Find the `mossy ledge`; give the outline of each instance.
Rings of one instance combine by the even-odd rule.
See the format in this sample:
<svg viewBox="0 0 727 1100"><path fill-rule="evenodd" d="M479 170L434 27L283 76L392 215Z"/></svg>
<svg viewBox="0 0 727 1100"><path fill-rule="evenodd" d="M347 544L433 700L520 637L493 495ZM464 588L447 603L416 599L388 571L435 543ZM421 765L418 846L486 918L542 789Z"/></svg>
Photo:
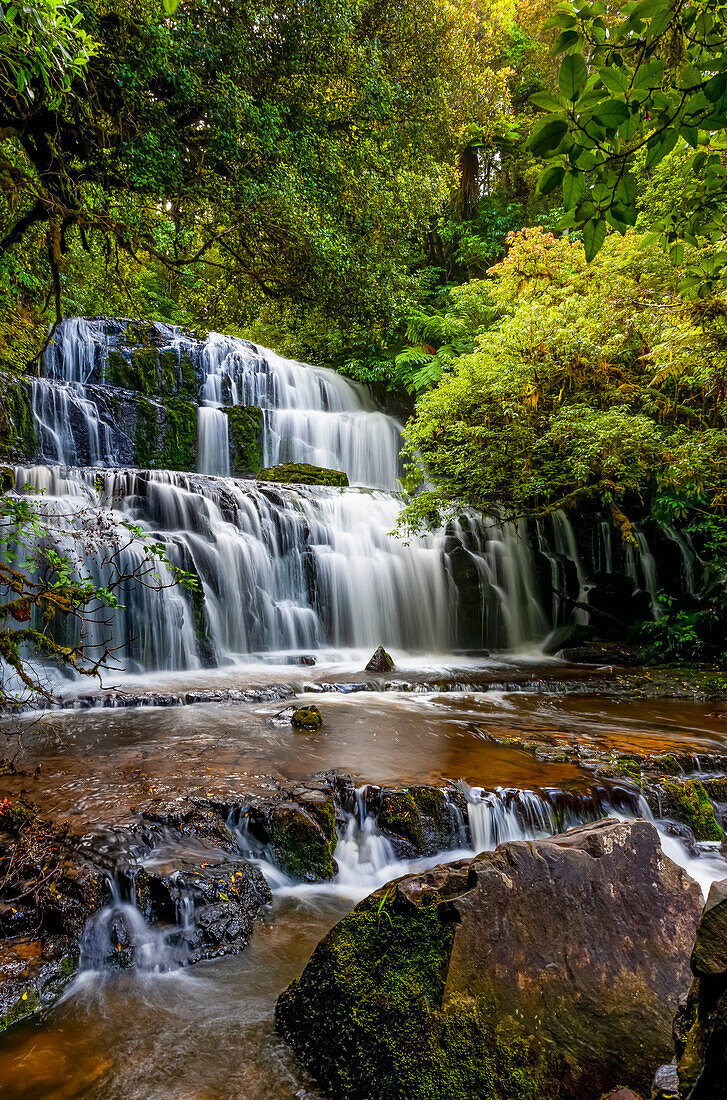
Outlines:
<svg viewBox="0 0 727 1100"><path fill-rule="evenodd" d="M28 380L5 373L0 373L0 461L23 462L33 459L37 449L37 443L32 410L30 386Z"/></svg>
<svg viewBox="0 0 727 1100"><path fill-rule="evenodd" d="M263 410L256 406L235 406L224 409L230 424L230 434L232 445L232 469L234 474L244 476L258 474L263 465L263 427L264 417Z"/></svg>
<svg viewBox="0 0 727 1100"><path fill-rule="evenodd" d="M724 833L717 821L713 806L703 784L697 780L681 780L664 777L659 784L663 793L657 801L657 812L666 817L672 818L689 826L697 841L720 841L724 839ZM654 806L654 800L650 798L650 805Z"/></svg>
<svg viewBox="0 0 727 1100"><path fill-rule="evenodd" d="M135 439L136 461L139 468L152 469L163 468L184 471L193 471L196 467L197 433L197 407L190 402L180 398L171 398L165 406L152 402L140 396L137 402L137 418Z"/></svg>
<svg viewBox="0 0 727 1100"><path fill-rule="evenodd" d="M265 468L261 470L257 475L258 480L263 481L284 483L344 487L349 486L349 480L346 472L316 466L305 463L288 463Z"/></svg>

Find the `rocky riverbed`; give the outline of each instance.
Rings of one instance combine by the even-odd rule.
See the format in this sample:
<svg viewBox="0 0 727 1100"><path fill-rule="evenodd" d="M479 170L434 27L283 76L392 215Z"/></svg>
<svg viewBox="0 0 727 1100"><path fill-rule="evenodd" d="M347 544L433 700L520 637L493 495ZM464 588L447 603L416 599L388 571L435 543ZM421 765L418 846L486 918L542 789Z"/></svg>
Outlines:
<svg viewBox="0 0 727 1100"><path fill-rule="evenodd" d="M237 691L237 697L186 699L186 706L87 707L28 715L6 725L1 805L0 1014L7 1033L0 1047L0 1086L8 1096L190 1096L265 1095L275 1099L319 1093L273 1030L273 1004L286 985L301 972L317 941L358 902L402 875L420 874L441 861L467 860L504 842L536 841L606 817L655 819L662 848L704 888L727 873L720 851L727 821L727 716L701 687L667 694L680 675L577 670L529 665L519 669L494 668L441 673L436 688L430 671L404 676L405 685L364 680L382 690L341 691L331 685L356 682L343 671L298 669L286 697L270 690L278 668L212 691ZM179 1005L186 1005L185 1027L200 1027L214 1047L214 1027L200 998L199 981L212 982L206 994L226 1004L217 1031L230 1036L226 1078L216 1060L202 1051L192 1070L177 1041L179 1019L164 1001L163 988L183 977ZM42 1077L43 1056L77 1034L86 1033L93 1055L68 1066L63 1088ZM143 1066L156 1065L159 1078L148 1093L135 1092L111 1036L121 1029ZM262 984L257 1006L233 1043L234 1006L254 973ZM324 723L317 732L292 725L292 710L300 704L318 706ZM622 675L662 685L640 699L624 694ZM22 1090L19 1069L33 1055L36 1093ZM165 1035L180 1065L158 1048ZM643 1088L644 1073L629 1082ZM137 1005L133 1021L124 1005ZM571 690L555 691L557 679Z"/></svg>

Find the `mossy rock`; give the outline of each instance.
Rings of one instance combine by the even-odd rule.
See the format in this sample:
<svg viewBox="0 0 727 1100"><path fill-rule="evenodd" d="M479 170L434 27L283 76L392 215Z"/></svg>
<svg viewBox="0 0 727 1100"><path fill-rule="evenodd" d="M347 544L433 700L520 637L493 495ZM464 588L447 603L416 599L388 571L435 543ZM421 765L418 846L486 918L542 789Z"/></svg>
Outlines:
<svg viewBox="0 0 727 1100"><path fill-rule="evenodd" d="M376 817L378 825L383 831L408 842L418 853L425 849L425 831L421 813L412 795L406 790L383 789L380 793Z"/></svg>
<svg viewBox="0 0 727 1100"><path fill-rule="evenodd" d="M703 780L702 785L709 798L717 802L727 803L727 777L722 776Z"/></svg>
<svg viewBox="0 0 727 1100"><path fill-rule="evenodd" d="M137 418L135 440L136 460L138 467L146 469L165 469L191 471L196 469L197 423L197 406L182 398L171 398L166 405L157 404L140 396L136 402Z"/></svg>
<svg viewBox="0 0 727 1100"><path fill-rule="evenodd" d="M264 414L262 409L256 406L235 406L224 409L230 424L230 435L232 442L232 465L233 473L244 476L259 473L263 465L263 434Z"/></svg>
<svg viewBox="0 0 727 1100"><path fill-rule="evenodd" d="M349 480L346 472L316 466L305 463L288 463L261 469L257 476L258 480L269 482L344 487L349 486Z"/></svg>
<svg viewBox="0 0 727 1100"><path fill-rule="evenodd" d="M334 843L324 832L316 818L293 801L280 801L250 811L250 827L253 834L259 840L270 847L275 864L285 873L296 879L311 881L323 881L332 878L338 869L333 857Z"/></svg>
<svg viewBox="0 0 727 1100"><path fill-rule="evenodd" d="M30 386L28 381L5 374L0 377L0 461L23 462L31 460L35 457L38 446L33 417Z"/></svg>
<svg viewBox="0 0 727 1100"><path fill-rule="evenodd" d="M386 651L382 645L379 645L374 653L365 667L366 672L385 673L394 670L394 661L390 654Z"/></svg>
<svg viewBox="0 0 727 1100"><path fill-rule="evenodd" d="M11 467L3 466L0 469L0 493L6 493L12 490L15 484L15 472Z"/></svg>
<svg viewBox="0 0 727 1100"><path fill-rule="evenodd" d="M570 1100L598 1097L626 1076L640 1092L649 1087L655 1066L670 1056L672 1020L681 991L689 980L689 951L701 907L701 892L661 851L657 830L646 823L605 821L551 840L506 844L471 861L445 865L392 882L362 902L319 943L301 976L277 999L276 1027L314 1076L339 1100Z"/></svg>
<svg viewBox="0 0 727 1100"><path fill-rule="evenodd" d="M696 780L678 780L664 777L660 782L663 793L660 810L663 815L672 818L689 826L697 840L706 841L720 841L724 839L724 834L716 819L713 807L703 784Z"/></svg>
<svg viewBox="0 0 727 1100"><path fill-rule="evenodd" d="M312 704L311 706L296 708L291 717L291 723L296 729L300 729L312 732L317 732L321 727L323 723L323 718L318 707Z"/></svg>

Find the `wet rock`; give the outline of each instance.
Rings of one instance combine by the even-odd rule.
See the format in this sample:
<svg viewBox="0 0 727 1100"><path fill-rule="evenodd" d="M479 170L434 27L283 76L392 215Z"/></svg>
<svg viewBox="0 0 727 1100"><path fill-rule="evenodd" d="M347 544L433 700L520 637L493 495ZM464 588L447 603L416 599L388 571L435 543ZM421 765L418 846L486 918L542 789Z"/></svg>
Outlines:
<svg viewBox="0 0 727 1100"><path fill-rule="evenodd" d="M701 907L700 891L684 872L663 855L656 830L645 822L615 822L606 820L542 842L503 844L493 853L400 879L363 901L320 942L302 975L280 997L275 1014L278 1029L320 1081L338 1097L374 1099L406 1096L410 1100L488 1100L505 1096L594 1100L625 1080L648 1094L655 1068L670 1056L672 1015L689 979L688 958Z"/></svg>
<svg viewBox="0 0 727 1100"><path fill-rule="evenodd" d="M335 847L335 830L332 838L328 829L324 829L312 810L309 812L293 801L277 800L251 807L249 811L248 828L253 837L269 848L271 858L282 871L294 878L309 881L319 881L331 879L338 869L332 854Z"/></svg>
<svg viewBox="0 0 727 1100"><path fill-rule="evenodd" d="M320 711L318 707L314 705L296 708L291 715L290 721L295 728L312 732L317 732L323 724L323 719Z"/></svg>
<svg viewBox="0 0 727 1100"><path fill-rule="evenodd" d="M674 1020L674 1033L680 1100L724 1100L727 1096L727 880L713 884L698 928L691 964L695 979L684 1002L679 1007Z"/></svg>
<svg viewBox="0 0 727 1100"><path fill-rule="evenodd" d="M641 1100L641 1098L629 1088L621 1087L610 1091L602 1097L602 1100Z"/></svg>
<svg viewBox="0 0 727 1100"><path fill-rule="evenodd" d="M543 645L543 653L547 655L554 655L567 647L571 648L590 642L594 633L593 628L583 624L570 624L553 630Z"/></svg>
<svg viewBox="0 0 727 1100"><path fill-rule="evenodd" d="M716 819L714 809L704 787L700 781L665 777L647 791L647 799L653 812L659 816L669 818L689 826L697 840L723 840L724 834Z"/></svg>
<svg viewBox="0 0 727 1100"><path fill-rule="evenodd" d="M672 1063L661 1066L656 1072L651 1092L651 1100L678 1100L679 1090L677 1068L675 1064Z"/></svg>
<svg viewBox="0 0 727 1100"><path fill-rule="evenodd" d="M454 847L458 840L459 828L453 808L443 790L434 786L421 785L404 788L370 788L367 800L367 810L375 815L378 827L393 841L395 849L400 857L419 855L433 855Z"/></svg>
<svg viewBox="0 0 727 1100"><path fill-rule="evenodd" d="M380 644L365 667L365 672L383 673L388 672L394 669L394 662L392 658Z"/></svg>

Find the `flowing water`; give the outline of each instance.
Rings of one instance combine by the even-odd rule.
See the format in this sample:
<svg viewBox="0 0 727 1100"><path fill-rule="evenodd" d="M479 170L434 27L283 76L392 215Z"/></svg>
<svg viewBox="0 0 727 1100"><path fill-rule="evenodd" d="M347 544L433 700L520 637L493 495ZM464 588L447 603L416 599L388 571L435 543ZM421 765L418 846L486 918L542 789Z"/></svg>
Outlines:
<svg viewBox="0 0 727 1100"><path fill-rule="evenodd" d="M595 524L585 543L564 513L530 528L467 515L446 529L404 541L392 535L402 509L399 423L377 407L367 390L328 370L287 360L246 341L213 333L201 342L168 325L153 325L151 340L164 355L173 383L197 386L196 471L135 469L135 398L119 386L119 358L128 365L127 323L78 318L64 322L46 356L44 377L32 381L32 408L38 440L37 463L16 469L16 491L33 493L70 558L81 559L70 529L80 515L100 517L106 543L123 533L120 567L129 572L142 560L144 545L124 524L137 525L165 546L170 563L197 575L199 596L173 586L165 565L155 585L129 584L111 621L91 627L89 645L113 645L115 665L100 688L45 670L67 708L29 714L0 727L0 756L10 753L21 771L5 781L9 794L25 792L76 827L124 826L147 800L299 780L339 768L361 785L338 836L338 876L323 886L291 882L252 841L240 820L228 822L243 856L260 863L275 898L243 954L183 968L185 933L195 913L179 913L180 927L152 929L115 882L110 903L86 928L80 972L55 1009L7 1034L0 1044L0 1095L11 1100L157 1100L319 1100L322 1096L272 1030L274 999L302 968L319 938L364 895L427 861L402 862L367 810L367 785L425 782L465 795L466 813L450 801L462 848L433 857L429 863L491 849L504 840L535 838L606 815L649 815L633 788L599 785L567 749L727 752L727 717L696 701L634 701L600 692L597 678L542 657L539 646L554 626L583 619L593 575L611 572L620 555L607 525ZM262 408L264 463L307 462L347 472L349 489L279 485L232 477L228 408L237 404ZM676 838L663 836L664 849L706 885L727 872L723 856L707 847L689 852ZM639 529L637 551L620 558L637 594L656 596L661 583L647 536ZM121 972L106 967L111 931L121 922L135 946L133 970ZM325 724L317 736L295 733L285 710L293 702L320 706ZM666 531L690 592L699 586L700 563L684 536ZM361 671L379 643L392 651L397 667L384 677ZM170 838L145 860L171 866L189 842ZM109 576L104 543L86 563L99 583ZM541 760L520 743L534 737L554 749Z"/></svg>

